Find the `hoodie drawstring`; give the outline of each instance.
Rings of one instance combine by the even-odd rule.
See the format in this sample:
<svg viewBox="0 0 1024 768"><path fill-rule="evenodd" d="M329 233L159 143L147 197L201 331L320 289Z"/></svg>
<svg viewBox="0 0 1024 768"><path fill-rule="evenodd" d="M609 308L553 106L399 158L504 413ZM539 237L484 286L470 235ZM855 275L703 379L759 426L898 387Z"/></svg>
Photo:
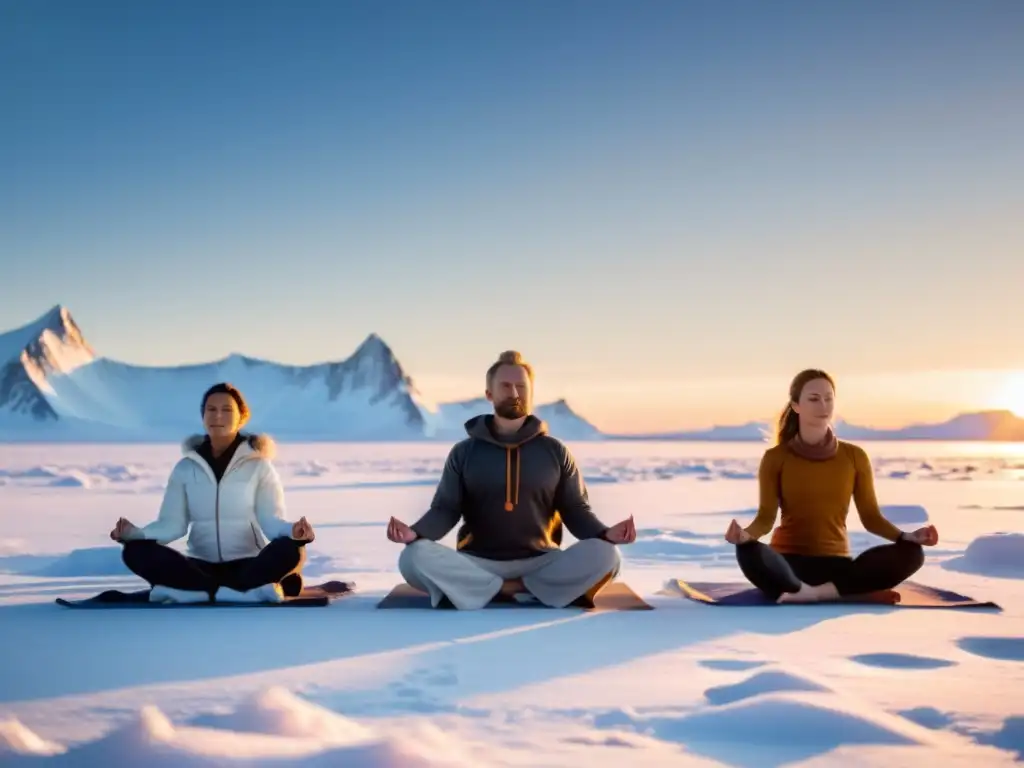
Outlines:
<svg viewBox="0 0 1024 768"><path fill-rule="evenodd" d="M521 459L518 446L512 447L510 446L506 448L506 492L505 511L512 511L518 502L518 496L520 481L520 473ZM514 450L515 452L515 485L512 484L512 456Z"/></svg>

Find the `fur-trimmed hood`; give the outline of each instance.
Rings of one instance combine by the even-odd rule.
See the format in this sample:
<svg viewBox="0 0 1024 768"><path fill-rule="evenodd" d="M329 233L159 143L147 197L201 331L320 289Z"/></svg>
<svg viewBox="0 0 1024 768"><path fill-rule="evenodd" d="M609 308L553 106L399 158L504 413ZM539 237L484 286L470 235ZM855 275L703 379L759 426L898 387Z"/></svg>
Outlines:
<svg viewBox="0 0 1024 768"><path fill-rule="evenodd" d="M243 434L244 442L261 458L269 460L276 456L276 443L269 434ZM186 454L196 450L208 437L204 434L194 434L185 439L181 445L182 453Z"/></svg>

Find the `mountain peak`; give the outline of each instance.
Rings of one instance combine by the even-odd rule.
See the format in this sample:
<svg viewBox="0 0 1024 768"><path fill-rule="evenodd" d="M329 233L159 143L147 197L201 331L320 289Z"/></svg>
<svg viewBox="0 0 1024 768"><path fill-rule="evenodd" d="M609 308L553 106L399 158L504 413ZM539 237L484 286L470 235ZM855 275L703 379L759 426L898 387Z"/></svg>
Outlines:
<svg viewBox="0 0 1024 768"><path fill-rule="evenodd" d="M58 303L28 324L0 335L0 362L12 358L16 358L26 351L34 354L33 349L39 346L49 334L62 344L73 344L85 350L91 355L93 353L67 307Z"/></svg>
<svg viewBox="0 0 1024 768"><path fill-rule="evenodd" d="M360 344L357 348L354 354L358 356L368 355L389 357L393 356L392 350L386 342L375 332L371 332Z"/></svg>

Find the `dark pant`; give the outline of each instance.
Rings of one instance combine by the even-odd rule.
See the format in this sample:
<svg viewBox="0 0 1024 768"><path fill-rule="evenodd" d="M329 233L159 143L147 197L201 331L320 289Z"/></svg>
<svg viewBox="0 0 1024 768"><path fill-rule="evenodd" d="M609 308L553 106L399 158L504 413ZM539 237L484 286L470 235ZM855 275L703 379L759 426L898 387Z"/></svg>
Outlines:
<svg viewBox="0 0 1024 768"><path fill-rule="evenodd" d="M272 583L280 583L285 594L291 596L298 595L302 587L302 579L298 572L305 557L304 543L286 537L271 541L257 556L222 562L210 562L186 556L175 550L151 540L136 540L125 543L122 554L123 561L128 568L153 586L159 585L176 589L206 592L212 596L222 586L242 592Z"/></svg>
<svg viewBox="0 0 1024 768"><path fill-rule="evenodd" d="M756 541L737 545L737 561L744 575L754 586L775 600L783 593L796 593L802 582L814 587L832 581L840 595L861 594L894 588L919 570L923 564L924 556L922 547L916 543L903 541L874 547L853 558L842 556L817 556L780 554L767 545Z"/></svg>

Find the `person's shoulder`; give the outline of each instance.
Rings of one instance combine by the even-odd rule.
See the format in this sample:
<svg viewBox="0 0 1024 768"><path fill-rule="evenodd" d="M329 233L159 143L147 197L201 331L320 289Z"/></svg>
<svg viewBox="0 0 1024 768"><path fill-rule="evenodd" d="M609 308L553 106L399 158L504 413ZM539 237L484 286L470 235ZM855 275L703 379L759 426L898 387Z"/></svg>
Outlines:
<svg viewBox="0 0 1024 768"><path fill-rule="evenodd" d="M573 455L571 450L565 441L548 433L544 433L536 436L526 444L532 443L541 446L551 451L556 455L561 457L572 458Z"/></svg>
<svg viewBox="0 0 1024 768"><path fill-rule="evenodd" d="M837 439L838 451L856 460L864 460L868 459L868 455L865 449L858 444L845 440Z"/></svg>
<svg viewBox="0 0 1024 768"><path fill-rule="evenodd" d="M471 436L467 436L455 442L454 442L449 450L449 456L458 457L464 455L467 450L480 439Z"/></svg>
<svg viewBox="0 0 1024 768"><path fill-rule="evenodd" d="M838 440L838 453L846 457L856 466L865 466L870 464L870 458L866 450L861 446L849 441L843 440Z"/></svg>
<svg viewBox="0 0 1024 768"><path fill-rule="evenodd" d="M256 433L245 436L245 442L254 454L253 458L270 464L277 455L277 444L273 437L265 433Z"/></svg>
<svg viewBox="0 0 1024 768"><path fill-rule="evenodd" d="M788 452L788 449L784 443L778 443L765 449L762 455L762 462L768 464L780 463Z"/></svg>
<svg viewBox="0 0 1024 768"><path fill-rule="evenodd" d="M468 436L453 443L449 449L446 460L446 466L450 467L454 466L457 469L461 469L468 455L468 451L478 438Z"/></svg>

